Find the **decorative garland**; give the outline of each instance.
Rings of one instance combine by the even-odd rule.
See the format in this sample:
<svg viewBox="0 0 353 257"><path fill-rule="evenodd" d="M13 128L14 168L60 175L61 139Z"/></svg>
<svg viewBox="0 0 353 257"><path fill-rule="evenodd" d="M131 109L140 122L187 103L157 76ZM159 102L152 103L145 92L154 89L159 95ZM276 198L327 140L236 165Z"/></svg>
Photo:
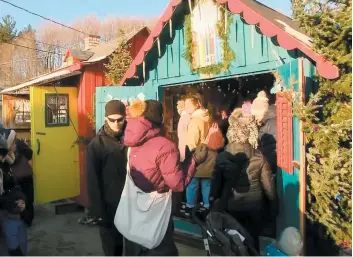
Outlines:
<svg viewBox="0 0 353 257"><path fill-rule="evenodd" d="M223 8L221 8L221 18L217 24L217 29L218 35L222 41L223 53L223 59L221 63L216 64L198 68L194 68L192 64L193 60L193 54L195 45L193 44L192 35L191 17L191 13L185 16L185 24L186 48L183 57L189 62L190 68L193 71L202 74L217 74L228 71L232 61L235 60L235 53L231 48L229 44L230 25L232 24L233 20L232 16L227 15L227 29L226 27L225 20L226 10ZM219 4L215 2L217 5Z"/></svg>

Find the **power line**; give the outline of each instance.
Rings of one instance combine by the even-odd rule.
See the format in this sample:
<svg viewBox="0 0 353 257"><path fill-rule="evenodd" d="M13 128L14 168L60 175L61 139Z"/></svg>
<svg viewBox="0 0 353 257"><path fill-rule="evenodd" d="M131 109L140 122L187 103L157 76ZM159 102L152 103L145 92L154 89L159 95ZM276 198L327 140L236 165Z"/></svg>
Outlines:
<svg viewBox="0 0 353 257"><path fill-rule="evenodd" d="M37 60L43 59L48 57L46 54L45 56L41 56L37 57L29 58L16 60L2 63L0 63L0 66L4 66L15 63L24 61Z"/></svg>
<svg viewBox="0 0 353 257"><path fill-rule="evenodd" d="M34 42L33 41L36 43L39 43L44 45L53 46L59 48L64 49L66 50L67 48L57 45L53 44L45 43L47 42L40 41L35 38L29 38L23 37L22 35L20 36L15 36L17 37L13 39L18 39L22 40L21 39L30 41ZM11 34L7 32L5 33L10 36L11 36Z"/></svg>
<svg viewBox="0 0 353 257"><path fill-rule="evenodd" d="M0 0L0 1L10 5L14 7L24 11L31 14L39 17L43 19L47 20L56 24L72 30L83 34L87 36L91 36L91 35L79 30L66 25L55 21L49 18L45 17L41 15L28 10L24 8L14 4L5 0Z"/></svg>
<svg viewBox="0 0 353 257"><path fill-rule="evenodd" d="M19 45L14 43L4 42L6 44L12 45L28 49L33 50L40 52L42 52L54 54L62 56L64 54L61 54L54 52L43 50L33 48L21 45ZM3 0L0 0L1 1Z"/></svg>
<svg viewBox="0 0 353 257"><path fill-rule="evenodd" d="M53 46L59 48L64 49L66 50L67 48L57 45L53 44L45 43L47 42L40 41L34 38L35 39L26 38L22 36L18 36L17 39L22 39L30 41L36 41L34 42L39 43L44 45Z"/></svg>

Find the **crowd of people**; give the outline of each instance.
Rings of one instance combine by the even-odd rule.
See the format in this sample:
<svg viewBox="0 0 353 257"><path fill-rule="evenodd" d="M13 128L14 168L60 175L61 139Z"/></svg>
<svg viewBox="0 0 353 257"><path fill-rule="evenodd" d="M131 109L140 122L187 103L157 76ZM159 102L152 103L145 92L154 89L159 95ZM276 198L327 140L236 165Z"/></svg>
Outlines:
<svg viewBox="0 0 353 257"><path fill-rule="evenodd" d="M14 130L4 128L0 125L0 256L22 256L27 255L27 228L31 226L34 216L33 201L34 203L33 172L30 162L33 154L31 149L24 140L18 139Z"/></svg>
<svg viewBox="0 0 353 257"><path fill-rule="evenodd" d="M173 228L172 215L180 199L171 196L182 192L186 193L186 204L185 215L190 217L190 211L198 203L199 187L201 188L203 207L206 212L211 208L228 212L245 225L256 242L265 224L273 224L277 213L277 199L275 186L276 166L276 109L271 97L262 91L253 99L247 99L237 103L232 110L223 109L219 117L212 117L209 112L203 105L200 95L190 95L179 101L177 107L180 118L178 126L178 145L166 137L162 103L154 100L136 100L128 107L130 116L127 121L126 106L118 100L109 101L105 108L105 123L88 147L87 164L87 180L91 214L98 219L102 244L105 255L151 255L161 255L174 256L179 254L172 238Z"/></svg>

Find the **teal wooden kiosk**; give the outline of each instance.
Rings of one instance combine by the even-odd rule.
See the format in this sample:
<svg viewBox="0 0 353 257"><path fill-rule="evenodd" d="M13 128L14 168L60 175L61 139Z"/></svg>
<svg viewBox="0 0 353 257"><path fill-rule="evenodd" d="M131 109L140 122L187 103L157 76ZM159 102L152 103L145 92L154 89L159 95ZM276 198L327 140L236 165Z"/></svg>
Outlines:
<svg viewBox="0 0 353 257"><path fill-rule="evenodd" d="M339 76L338 68L329 63L312 49L310 39L300 31L297 25L288 17L264 5L252 0L213 0L193 1L172 0L167 7L123 78L118 86L96 88L96 125L98 129L104 123L104 105L113 98L129 101L135 98L155 99L162 101L168 106L172 105L169 91L178 88L179 92L192 90L197 87L208 87L228 79L230 87L235 87L232 92L236 92L239 80L246 81L248 77L265 76L274 76L277 80L273 79L270 86L276 95L277 116L278 192L280 199L280 211L277 224L279 234L286 226L295 226L305 236L306 175L305 146L305 135L301 122L292 114L292 103L288 97L291 90L303 93L301 101L306 101L310 93L316 90L315 76L319 75L332 80ZM182 219L175 219L176 230L196 237L200 236L200 228ZM254 87L263 88L265 82L260 79ZM174 110L168 109L167 115L172 121ZM215 101L228 101L228 93L224 93L224 100Z"/></svg>

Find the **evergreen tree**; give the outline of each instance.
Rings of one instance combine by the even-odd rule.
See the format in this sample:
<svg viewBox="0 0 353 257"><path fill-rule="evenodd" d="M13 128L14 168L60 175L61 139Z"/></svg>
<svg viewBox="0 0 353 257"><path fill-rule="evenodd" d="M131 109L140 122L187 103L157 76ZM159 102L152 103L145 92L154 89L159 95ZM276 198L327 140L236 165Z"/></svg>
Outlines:
<svg viewBox="0 0 353 257"><path fill-rule="evenodd" d="M308 156L308 217L314 222L323 225L332 239L339 245L352 246L352 176L352 107L351 103L352 95L352 62L351 58L352 42L352 0L292 0L293 15L303 31L313 39L313 49L340 68L340 78L333 80L328 80L318 76L319 87L318 93L314 94L306 105L301 106L298 117L305 122L305 130L309 145Z"/></svg>
<svg viewBox="0 0 353 257"><path fill-rule="evenodd" d="M118 84L125 74L132 62L132 58L130 53L130 49L131 45L130 44L126 42L126 38L124 30L120 30L118 43L118 47L117 48L109 59L109 63L105 66L107 70L106 75L107 77L111 79L114 84Z"/></svg>
<svg viewBox="0 0 353 257"><path fill-rule="evenodd" d="M19 32L18 31L18 35L16 36L20 37L24 34L28 33L27 34L31 33L30 34L34 37L35 37L36 30L32 28L33 27L29 24L28 26L24 28Z"/></svg>
<svg viewBox="0 0 353 257"><path fill-rule="evenodd" d="M5 15L0 22L0 43L7 42L11 41L12 40L16 37L17 33L16 28L16 22L12 16L9 15Z"/></svg>

